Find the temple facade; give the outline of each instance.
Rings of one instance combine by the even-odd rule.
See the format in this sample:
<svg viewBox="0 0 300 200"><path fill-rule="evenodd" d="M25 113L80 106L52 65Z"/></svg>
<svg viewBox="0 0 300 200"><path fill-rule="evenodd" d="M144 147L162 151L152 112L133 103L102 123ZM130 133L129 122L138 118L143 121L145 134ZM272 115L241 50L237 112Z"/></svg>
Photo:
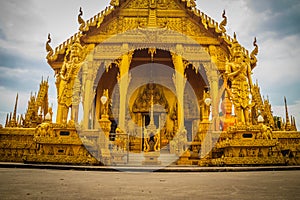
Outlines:
<svg viewBox="0 0 300 200"><path fill-rule="evenodd" d="M273 115L269 101L262 98L258 84L252 81L252 70L256 67L258 50L256 37L253 42L253 48L250 52L238 42L237 35L229 36L226 32L227 19L225 11L222 15L223 19L219 24L197 8L194 0L112 0L107 8L90 19L84 21L81 7L78 15L79 31L53 50L50 33L46 43L47 61L55 73L58 109L54 112L48 104L48 80L42 80L38 94L31 95L26 113L20 116L16 116L18 97L16 99L16 105L13 113L8 114L5 126L0 128L0 161L35 163L85 164L102 165L154 165L158 166L175 165L221 166L266 165L293 165L300 164L300 132L297 132L295 119L289 116L285 97L286 113L285 119Z"/></svg>

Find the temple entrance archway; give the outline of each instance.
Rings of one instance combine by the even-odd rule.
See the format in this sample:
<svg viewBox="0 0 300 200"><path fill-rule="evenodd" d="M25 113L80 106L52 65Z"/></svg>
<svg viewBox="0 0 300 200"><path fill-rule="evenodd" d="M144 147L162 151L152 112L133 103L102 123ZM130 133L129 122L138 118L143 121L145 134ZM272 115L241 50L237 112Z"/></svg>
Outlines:
<svg viewBox="0 0 300 200"><path fill-rule="evenodd" d="M109 118L112 123L111 130L112 133L116 132L117 127L130 136L130 150L137 152L143 151L144 147L144 133L150 123L151 117L150 109L153 107L153 122L156 128L160 133L160 138L161 148L166 148L169 150L169 143L174 137L178 131L186 130L188 141L192 141L198 130L198 126L201 119L200 109L204 89L208 87L208 83L204 68L199 68L202 72L196 72L192 64L186 64L181 72L176 67L176 62L170 51L148 48L136 50L131 53L132 57L128 66L128 70L121 78L119 61L113 63L107 72L104 72L98 83L95 101L95 123L100 120L103 107L100 100L104 89L108 89L109 98L112 99L109 111ZM125 100L122 104L121 94L124 89L122 81L125 76L126 93L122 93ZM126 125L121 128L120 123ZM151 98L154 99L151 105ZM182 83L178 83L181 79Z"/></svg>

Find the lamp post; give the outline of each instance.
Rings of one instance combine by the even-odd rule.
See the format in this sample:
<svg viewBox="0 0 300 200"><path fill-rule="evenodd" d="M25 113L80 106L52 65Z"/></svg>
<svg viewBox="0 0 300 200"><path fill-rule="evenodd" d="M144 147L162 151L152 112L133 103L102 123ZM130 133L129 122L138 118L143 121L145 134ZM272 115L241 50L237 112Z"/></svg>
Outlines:
<svg viewBox="0 0 300 200"><path fill-rule="evenodd" d="M101 128L101 132L99 133L98 144L99 145L98 148L99 156L104 164L109 165L111 164L111 159L110 152L108 147L109 141L109 135L111 127L111 121L109 120L108 109L109 98L108 93L108 89L104 89L102 97L100 98L103 108L101 115L101 117L98 122Z"/></svg>
<svg viewBox="0 0 300 200"><path fill-rule="evenodd" d="M101 102L103 106L103 111L101 115L101 117L99 121L100 126L106 137L109 138L109 134L111 127L111 121L109 120L108 109L109 100L108 93L108 89L104 89L103 94L103 95L100 99Z"/></svg>

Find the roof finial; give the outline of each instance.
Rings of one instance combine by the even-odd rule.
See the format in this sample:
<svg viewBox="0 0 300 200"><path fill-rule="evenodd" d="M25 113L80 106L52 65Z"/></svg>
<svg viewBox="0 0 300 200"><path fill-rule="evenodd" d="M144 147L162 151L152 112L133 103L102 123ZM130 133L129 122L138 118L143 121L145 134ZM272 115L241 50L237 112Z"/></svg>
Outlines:
<svg viewBox="0 0 300 200"><path fill-rule="evenodd" d="M85 25L86 27L86 24L82 17L83 15L82 7L80 7L78 17L78 22L80 25L79 30L82 31L87 31Z"/></svg>
<svg viewBox="0 0 300 200"><path fill-rule="evenodd" d="M49 59L53 54L53 50L51 46L50 47L51 40L51 36L49 32L48 37L48 39L46 43L46 50L48 53L46 58Z"/></svg>
<svg viewBox="0 0 300 200"><path fill-rule="evenodd" d="M256 57L258 53L258 49L257 40L255 36L253 44L254 48L255 47L253 51L251 52L250 57L251 66L252 70L256 65L257 63L257 59Z"/></svg>
<svg viewBox="0 0 300 200"><path fill-rule="evenodd" d="M225 27L227 24L227 18L225 14L226 14L225 10L223 10L223 15L222 13L223 21L220 23L219 28L221 29L221 33L225 33L226 31Z"/></svg>

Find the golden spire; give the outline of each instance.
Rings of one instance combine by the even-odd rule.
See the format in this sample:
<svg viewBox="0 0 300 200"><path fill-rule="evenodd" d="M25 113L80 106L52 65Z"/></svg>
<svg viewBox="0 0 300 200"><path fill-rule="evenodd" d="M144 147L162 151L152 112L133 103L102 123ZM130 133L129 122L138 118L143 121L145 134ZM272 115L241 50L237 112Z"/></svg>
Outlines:
<svg viewBox="0 0 300 200"><path fill-rule="evenodd" d="M9 114L7 112L6 120L5 127L8 127L9 125Z"/></svg>
<svg viewBox="0 0 300 200"><path fill-rule="evenodd" d="M8 121L9 126L7 127L11 127L12 116L12 112L10 112L9 117L9 123Z"/></svg>
<svg viewBox="0 0 300 200"><path fill-rule="evenodd" d="M18 92L17 94L15 104L12 118L11 122L11 126L14 127L17 125L17 118L16 114L17 116L17 111L18 97Z"/></svg>
<svg viewBox="0 0 300 200"><path fill-rule="evenodd" d="M286 116L286 123L285 128L286 130L290 130L290 124L291 126L290 122L289 117L287 104L286 97L284 97L285 108Z"/></svg>
<svg viewBox="0 0 300 200"><path fill-rule="evenodd" d="M293 117L294 126L294 130L297 131L297 127L295 117Z"/></svg>

